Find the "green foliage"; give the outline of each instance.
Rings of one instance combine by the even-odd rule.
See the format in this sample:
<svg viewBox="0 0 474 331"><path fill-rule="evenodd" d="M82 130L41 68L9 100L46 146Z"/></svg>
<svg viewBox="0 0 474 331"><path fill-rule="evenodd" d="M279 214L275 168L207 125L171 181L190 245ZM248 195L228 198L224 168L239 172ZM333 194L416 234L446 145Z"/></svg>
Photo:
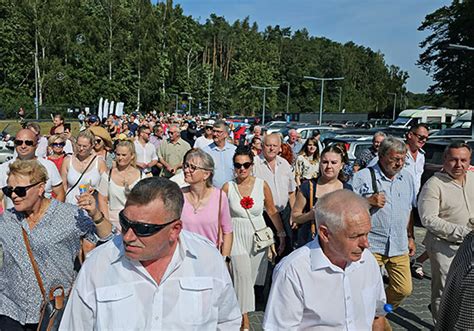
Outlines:
<svg viewBox="0 0 474 331"><path fill-rule="evenodd" d="M288 83L290 87L290 112L309 112L319 109L320 95L320 82L304 80L302 76L333 77L345 76L345 80L325 83L324 111L338 111L340 95L343 108L350 112L365 112L390 108L392 99L386 92L406 93L405 85L408 75L398 67L386 65L383 54L351 42L343 45L324 38L311 37L306 29L292 32L289 27L269 26L262 30L247 17L231 23L213 13L202 25L192 17L183 15L183 9L169 0L153 4L148 0L0 0L0 106L4 109L17 109L21 105L30 113L34 110L35 80L34 60L36 39L38 46L39 102L42 107L83 107L96 105L100 97L125 102L126 111L141 110L172 110L176 106L173 94L192 93L193 113L201 103L202 112L206 112L208 91L211 95L211 111L251 115L262 112L262 91L251 86L272 86L278 89L267 91L266 106L271 113L286 111Z"/></svg>
<svg viewBox="0 0 474 331"><path fill-rule="evenodd" d="M432 75L435 82L428 91L432 93L443 94L456 100L457 107L464 108L470 108L474 107L474 51L462 51L448 48L448 44L459 44L463 45L474 46L474 1L470 0L462 1L456 0L449 6L445 6L426 16L419 29L422 31L429 30L431 33L419 46L425 50L420 54L418 65L428 73Z"/></svg>

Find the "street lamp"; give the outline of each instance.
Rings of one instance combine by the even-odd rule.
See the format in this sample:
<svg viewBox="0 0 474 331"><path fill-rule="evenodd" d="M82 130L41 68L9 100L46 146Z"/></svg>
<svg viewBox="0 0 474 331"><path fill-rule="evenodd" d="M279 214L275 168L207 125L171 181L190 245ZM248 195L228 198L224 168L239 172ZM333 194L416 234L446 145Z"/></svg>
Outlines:
<svg viewBox="0 0 474 331"><path fill-rule="evenodd" d="M262 115L262 125L266 124L265 123L265 112L266 94L266 90L269 89L277 89L280 87L274 87L268 86L262 87L264 86L251 86L252 88L257 89L263 90L263 98Z"/></svg>
<svg viewBox="0 0 474 331"><path fill-rule="evenodd" d="M287 114L289 113L289 109L290 93L290 82L286 81L283 82L287 84L287 89L286 106L286 112Z"/></svg>
<svg viewBox="0 0 474 331"><path fill-rule="evenodd" d="M336 87L339 89L339 104L338 111L341 112L342 98L342 87L338 86L340 87Z"/></svg>
<svg viewBox="0 0 474 331"><path fill-rule="evenodd" d="M322 125L322 120L323 104L324 86L324 82L327 81L342 80L345 78L343 77L323 78L314 77L310 76L305 76L302 78L307 79L314 80L318 80L322 82L321 89L320 111L319 114L319 125Z"/></svg>
<svg viewBox="0 0 474 331"><path fill-rule="evenodd" d="M175 93L169 93L167 94L174 95L176 100L175 101L175 111L177 114L178 108L178 99L179 95Z"/></svg>
<svg viewBox="0 0 474 331"><path fill-rule="evenodd" d="M392 95L394 95L394 99L393 112L393 120L395 120L396 112L396 104L397 94L392 92L387 92L387 94Z"/></svg>

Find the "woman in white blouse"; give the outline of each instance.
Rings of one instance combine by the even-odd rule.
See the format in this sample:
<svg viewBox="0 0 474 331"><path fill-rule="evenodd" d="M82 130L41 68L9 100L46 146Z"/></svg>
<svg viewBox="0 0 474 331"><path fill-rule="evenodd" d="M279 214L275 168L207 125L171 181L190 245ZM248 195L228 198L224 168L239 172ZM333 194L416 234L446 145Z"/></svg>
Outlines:
<svg viewBox="0 0 474 331"><path fill-rule="evenodd" d="M99 209L111 223L119 229L121 228L119 223L118 214L124 207L129 192L142 177L147 177L136 167L136 154L133 142L129 140L119 140L115 146L115 161L114 165L109 171L102 174L98 190L98 197Z"/></svg>
<svg viewBox="0 0 474 331"><path fill-rule="evenodd" d="M317 178L319 171L319 155L320 153L317 139L313 138L308 138L302 148L297 158L295 168L295 179L298 186L300 186L303 181L307 179Z"/></svg>

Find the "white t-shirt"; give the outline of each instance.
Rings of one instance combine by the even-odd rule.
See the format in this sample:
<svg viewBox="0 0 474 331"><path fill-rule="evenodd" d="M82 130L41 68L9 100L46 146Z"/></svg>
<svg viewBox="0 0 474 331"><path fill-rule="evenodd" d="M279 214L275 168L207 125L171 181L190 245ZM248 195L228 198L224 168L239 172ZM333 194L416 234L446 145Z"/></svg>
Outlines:
<svg viewBox="0 0 474 331"><path fill-rule="evenodd" d="M213 139L208 139L204 137L206 136L201 136L197 138L194 144L194 148L198 148L202 149L212 143L213 143Z"/></svg>
<svg viewBox="0 0 474 331"><path fill-rule="evenodd" d="M45 198L51 198L52 188L61 184L62 184L62 179L58 170L56 166L52 161L42 158L37 158L37 161L41 163L46 169L48 174L48 179L46 183L45 190ZM9 172L9 165L17 159L13 159L3 164L0 167L0 187L3 187L7 185L7 181ZM6 208L11 208L14 206L12 201L9 197L5 197L5 204Z"/></svg>

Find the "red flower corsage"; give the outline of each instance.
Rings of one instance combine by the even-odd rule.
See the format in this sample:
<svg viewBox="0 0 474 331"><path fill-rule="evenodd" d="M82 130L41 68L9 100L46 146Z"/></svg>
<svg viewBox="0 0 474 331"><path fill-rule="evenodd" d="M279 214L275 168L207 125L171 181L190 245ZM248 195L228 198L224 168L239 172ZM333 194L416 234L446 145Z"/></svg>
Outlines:
<svg viewBox="0 0 474 331"><path fill-rule="evenodd" d="M247 197L243 197L240 202L241 206L245 209L250 209L252 208L254 204L254 200L249 196L245 196Z"/></svg>

